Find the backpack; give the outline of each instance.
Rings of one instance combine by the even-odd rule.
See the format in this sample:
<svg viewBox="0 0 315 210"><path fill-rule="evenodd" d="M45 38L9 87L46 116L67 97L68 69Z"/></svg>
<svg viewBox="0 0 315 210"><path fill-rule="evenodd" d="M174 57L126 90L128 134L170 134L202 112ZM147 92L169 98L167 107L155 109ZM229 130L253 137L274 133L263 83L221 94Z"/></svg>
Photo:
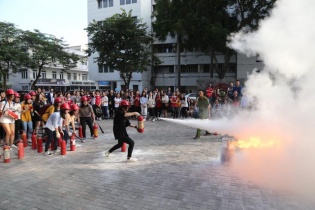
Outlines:
<svg viewBox="0 0 315 210"><path fill-rule="evenodd" d="M46 111L51 105L52 104L47 104L42 107L40 109L38 113L40 116L41 116L46 113Z"/></svg>

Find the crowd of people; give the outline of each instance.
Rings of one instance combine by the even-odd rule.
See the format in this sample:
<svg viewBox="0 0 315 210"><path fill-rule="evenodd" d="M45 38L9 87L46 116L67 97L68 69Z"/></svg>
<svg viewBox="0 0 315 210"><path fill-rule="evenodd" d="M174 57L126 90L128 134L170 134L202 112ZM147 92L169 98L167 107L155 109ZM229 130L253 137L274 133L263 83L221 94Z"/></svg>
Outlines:
<svg viewBox="0 0 315 210"><path fill-rule="evenodd" d="M164 91L157 88L151 91L145 88L141 92L138 90L122 90L118 92L113 90L99 91L83 91L85 90L64 93L60 92L55 92L52 88L47 94L39 88L26 94L20 94L11 89L5 91L1 91L0 98L0 121L2 126L0 128L0 136L1 144L6 144L12 147L16 147L15 143L19 140L20 131L26 132L29 143L31 140L31 135L44 129L48 137L48 141L46 142L45 155L52 155L48 150L49 142L56 144L58 136L63 135L67 142L72 133L76 133L76 128L75 123L82 125L83 134L82 143L87 140L86 125L89 127L91 138L93 137L93 125L96 120L101 120L114 119L116 111L120 106L122 101L128 101L129 105L128 111L140 113L146 120L157 121L162 117L166 118L171 117L175 119L196 118L205 118L204 113L201 117L201 111L198 104L199 100L207 98L209 104L207 108L207 117L214 118L228 117L233 113L239 109L253 108L254 100L244 93L239 81L237 79L235 84L231 81L224 93L220 94L216 93L216 89L210 84L205 91L201 90L197 98L194 99L185 97L186 93L180 93L178 89L172 92L170 87ZM61 151L55 146L55 153ZM136 116L130 116L131 120Z"/></svg>

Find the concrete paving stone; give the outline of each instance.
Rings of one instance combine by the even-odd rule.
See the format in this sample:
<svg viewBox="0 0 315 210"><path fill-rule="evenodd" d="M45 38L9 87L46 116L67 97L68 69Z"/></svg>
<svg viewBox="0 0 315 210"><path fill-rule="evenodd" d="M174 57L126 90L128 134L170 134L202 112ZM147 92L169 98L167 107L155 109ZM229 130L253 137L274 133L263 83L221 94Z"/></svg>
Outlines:
<svg viewBox="0 0 315 210"><path fill-rule="evenodd" d="M178 125L163 121L153 122L145 122L145 133L141 134L133 129L128 129L131 138L135 140L134 156L138 158L138 162L130 164L125 162L127 153L123 153L118 150L113 153L110 158L104 158L104 152L116 143L112 133L112 120L98 121L105 130L105 134L100 134L98 140L89 140L74 152L67 152L67 156L55 155L51 157L45 157L30 150L25 150L26 158L22 161L13 156L10 164L4 164L0 161L0 177L10 177L10 182L4 179L0 180L1 189L7 189L0 191L0 209L29 209L33 208L49 210L64 209L110 209L114 210L133 209L213 209L217 210L221 209L234 210L242 209L285 210L289 209L304 210L312 210L315 205L308 202L301 202L299 198L292 193L277 192L265 186L260 186L234 174L227 165L221 165L220 160L221 136L202 136L200 140L193 140L195 129Z"/></svg>

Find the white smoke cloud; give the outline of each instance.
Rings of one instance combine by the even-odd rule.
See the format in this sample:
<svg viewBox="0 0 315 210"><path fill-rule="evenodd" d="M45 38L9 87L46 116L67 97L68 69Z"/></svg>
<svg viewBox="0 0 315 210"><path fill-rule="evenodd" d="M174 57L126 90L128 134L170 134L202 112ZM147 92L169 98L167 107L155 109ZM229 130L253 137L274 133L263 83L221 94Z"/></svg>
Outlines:
<svg viewBox="0 0 315 210"><path fill-rule="evenodd" d="M307 195L315 194L315 151L314 130L313 126L315 117L315 64L315 28L313 24L315 17L315 0L278 0L276 8L272 12L271 16L260 23L259 30L253 33L246 34L242 32L232 35L229 45L236 50L249 56L259 54L266 67L263 72L249 76L246 85L248 93L257 97L259 103L257 112L252 114L247 120L240 123L238 135L246 138L250 135L258 136L265 140L276 137L282 142L281 147L267 150L245 150L246 156L234 162L234 168L257 182L266 183L276 188L294 190ZM257 129L261 131L256 133Z"/></svg>
<svg viewBox="0 0 315 210"><path fill-rule="evenodd" d="M201 124L200 120L176 121L176 122L194 127L198 127L211 132L233 135L239 139L248 140L252 137L256 137L266 142L273 139L279 140L281 145L267 149L244 149L241 156L236 155L232 162L231 167L245 177L260 184L268 185L279 190L290 190L307 195L314 195L315 191L315 134L314 130L315 110L315 30L313 24L315 17L315 0L278 0L277 5L272 12L271 16L260 23L259 30L250 34L239 33L231 35L230 47L241 53L251 56L259 55L264 62L266 68L259 73L251 74L245 84L247 93L257 98L258 102L256 111L250 112L242 111L234 119L212 120L205 120Z"/></svg>

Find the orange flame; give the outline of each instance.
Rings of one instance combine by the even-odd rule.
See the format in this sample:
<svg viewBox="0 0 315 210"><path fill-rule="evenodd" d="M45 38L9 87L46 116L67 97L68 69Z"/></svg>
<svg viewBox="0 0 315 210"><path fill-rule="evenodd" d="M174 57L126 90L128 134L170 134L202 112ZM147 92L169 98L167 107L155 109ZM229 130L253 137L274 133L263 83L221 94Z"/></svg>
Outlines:
<svg viewBox="0 0 315 210"><path fill-rule="evenodd" d="M281 141L272 139L267 141L261 141L260 138L254 137L250 137L249 140L245 141L243 140L239 140L234 142L234 146L245 149L254 148L268 148L277 146L281 143L279 142Z"/></svg>

